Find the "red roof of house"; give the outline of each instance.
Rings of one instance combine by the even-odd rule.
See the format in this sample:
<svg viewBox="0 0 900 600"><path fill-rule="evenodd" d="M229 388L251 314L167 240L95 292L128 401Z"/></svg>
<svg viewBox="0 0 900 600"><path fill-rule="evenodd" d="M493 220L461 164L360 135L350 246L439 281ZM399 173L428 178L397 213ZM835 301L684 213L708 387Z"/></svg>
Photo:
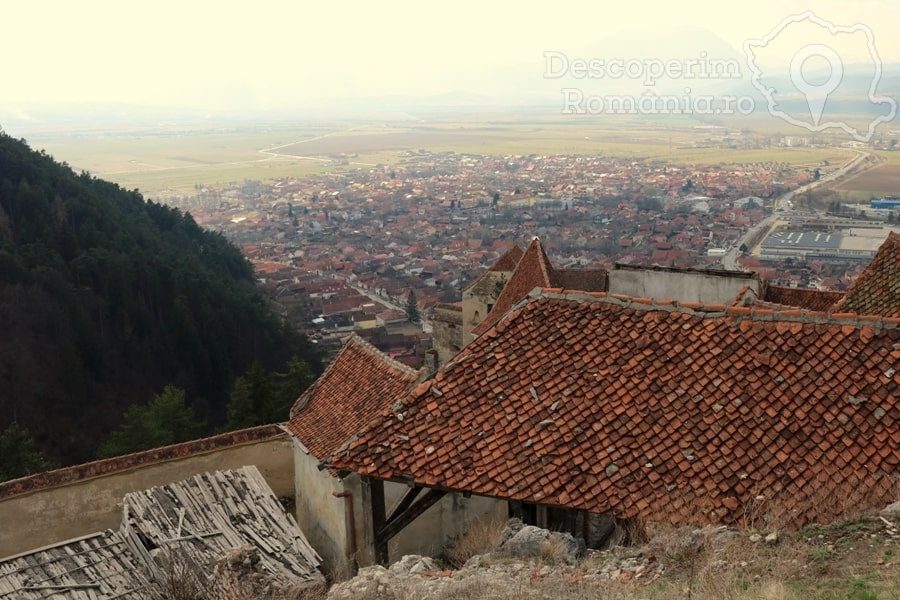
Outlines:
<svg viewBox="0 0 900 600"><path fill-rule="evenodd" d="M596 293L562 294L559 289L536 292L468 346L437 373L384 413L381 419L328 459L331 465L365 475L484 495L673 523L736 522L753 512L784 511L785 527L838 516L846 507L879 507L895 499L895 482L900 463L900 319L843 318L799 310L777 311L739 307L682 305Z"/></svg>
<svg viewBox="0 0 900 600"><path fill-rule="evenodd" d="M844 293L835 291L827 291L805 288L794 288L771 285L767 285L763 295L763 301L771 303L816 311L826 311L844 297Z"/></svg>
<svg viewBox="0 0 900 600"><path fill-rule="evenodd" d="M338 354L315 383L300 396L292 408L289 422L285 426L318 459L326 457L352 436L368 426L378 414L407 392L418 376L417 371L387 356L357 336L352 334Z"/></svg>
<svg viewBox="0 0 900 600"><path fill-rule="evenodd" d="M472 333L479 335L500 319L513 305L523 299L534 287L548 287L552 285L550 277L552 267L539 239L535 237L530 244L519 261L491 310L482 322L472 329Z"/></svg>
<svg viewBox="0 0 900 600"><path fill-rule="evenodd" d="M506 272L513 271L524 253L524 251L515 243L511 248L504 253L490 268L489 271Z"/></svg>
<svg viewBox="0 0 900 600"><path fill-rule="evenodd" d="M891 317L900 317L900 234L891 232L873 259L847 292L845 297L834 307L839 310Z"/></svg>
<svg viewBox="0 0 900 600"><path fill-rule="evenodd" d="M516 303L524 298L536 287L561 287L586 291L600 291L606 289L607 279L605 271L597 269L554 269L547 256L539 239L535 237L519 261L493 307L484 320L472 329L473 334L480 335L496 322Z"/></svg>

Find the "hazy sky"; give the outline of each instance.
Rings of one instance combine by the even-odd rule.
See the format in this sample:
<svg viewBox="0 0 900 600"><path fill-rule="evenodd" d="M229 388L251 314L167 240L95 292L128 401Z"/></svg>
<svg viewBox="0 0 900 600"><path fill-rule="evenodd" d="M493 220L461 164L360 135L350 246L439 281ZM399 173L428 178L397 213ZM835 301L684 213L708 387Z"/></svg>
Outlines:
<svg viewBox="0 0 900 600"><path fill-rule="evenodd" d="M626 31L650 31L686 27L707 29L739 51L745 39L764 35L785 16L813 8L818 15L840 25L862 22L872 28L883 62L900 63L900 2L872 0L758 1L749 4L723 1L557 2L532 6L527 2L456 1L451 3L407 2L304 2L231 2L169 1L163 0L50 2L31 0L4 3L0 53L4 58L0 103L93 102L116 102L195 107L255 106L259 108L348 96L424 95L456 90L479 93L486 81L508 68L540 68L543 50L583 48Z"/></svg>

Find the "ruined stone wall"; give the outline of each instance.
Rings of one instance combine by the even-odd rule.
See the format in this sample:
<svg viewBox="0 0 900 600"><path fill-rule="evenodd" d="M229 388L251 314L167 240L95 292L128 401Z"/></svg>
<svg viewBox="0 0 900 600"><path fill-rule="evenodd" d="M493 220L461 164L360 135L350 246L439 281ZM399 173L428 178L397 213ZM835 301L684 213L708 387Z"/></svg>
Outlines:
<svg viewBox="0 0 900 600"><path fill-rule="evenodd" d="M609 273L609 293L693 303L730 305L744 287L749 287L759 294L759 280L752 273L696 270L673 270L662 268L622 268L617 267Z"/></svg>
<svg viewBox="0 0 900 600"><path fill-rule="evenodd" d="M432 318L432 334L433 348L438 352L438 364L443 365L456 355L463 348L463 321L461 308L447 305L437 305L434 310Z"/></svg>
<svg viewBox="0 0 900 600"><path fill-rule="evenodd" d="M319 470L318 466L320 461L312 455L294 438L293 442L296 515L298 524L310 543L323 559L323 566L327 572L340 575L343 569L348 569L349 542L344 498L335 495L344 492L343 482L327 470Z"/></svg>
<svg viewBox="0 0 900 600"><path fill-rule="evenodd" d="M271 425L229 433L166 447L48 472L0 484L0 558L108 528L118 528L122 515L122 501L124 494L185 479L199 473L256 465L277 497L290 497L294 495L293 460L289 435L277 426Z"/></svg>
<svg viewBox="0 0 900 600"><path fill-rule="evenodd" d="M473 340L472 329L484 319L494 304L502 289L509 280L512 272L490 271L485 271L471 286L463 290L462 314L463 326L463 334L462 341L464 346Z"/></svg>

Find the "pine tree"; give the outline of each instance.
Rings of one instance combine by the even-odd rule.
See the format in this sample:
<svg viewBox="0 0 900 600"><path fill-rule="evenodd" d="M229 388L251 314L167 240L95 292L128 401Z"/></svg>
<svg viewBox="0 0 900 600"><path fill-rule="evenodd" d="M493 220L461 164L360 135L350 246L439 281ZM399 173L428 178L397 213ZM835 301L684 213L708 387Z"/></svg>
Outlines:
<svg viewBox="0 0 900 600"><path fill-rule="evenodd" d="M269 373L258 362L253 364L249 370L235 381L228 408L228 425L232 430L280 422L288 419L290 410L294 402L314 380L314 376L308 364L295 356L288 364L287 372L281 373Z"/></svg>
<svg viewBox="0 0 900 600"><path fill-rule="evenodd" d="M31 434L17 423L13 423L0 433L0 481L4 481L47 470L53 466L40 452Z"/></svg>
<svg viewBox="0 0 900 600"><path fill-rule="evenodd" d="M258 361L255 361L247 372L236 380L230 398L228 406L228 426L232 429L238 429L266 424L270 423L269 417L273 400L273 386L269 374Z"/></svg>
<svg viewBox="0 0 900 600"><path fill-rule="evenodd" d="M416 323L422 319L417 305L417 299L414 290L410 290L407 297L406 312L407 317L411 322Z"/></svg>
<svg viewBox="0 0 900 600"><path fill-rule="evenodd" d="M297 398L311 385L315 378L307 363L297 357L289 362L287 373L276 373L275 390L275 401L272 407L271 418L269 422L280 422L288 419L290 410Z"/></svg>
<svg viewBox="0 0 900 600"><path fill-rule="evenodd" d="M132 405L125 413L124 421L101 447L100 455L106 457L115 456L190 440L202 434L205 424L197 418L193 408L186 403L185 392L173 386L167 386L161 393L155 396L151 402L145 405Z"/></svg>

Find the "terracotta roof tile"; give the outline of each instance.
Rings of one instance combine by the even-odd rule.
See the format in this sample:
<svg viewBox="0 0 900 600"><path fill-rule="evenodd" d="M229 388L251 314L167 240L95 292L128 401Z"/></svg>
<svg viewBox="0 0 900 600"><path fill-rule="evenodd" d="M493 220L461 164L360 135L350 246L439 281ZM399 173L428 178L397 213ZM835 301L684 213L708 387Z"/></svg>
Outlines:
<svg viewBox="0 0 900 600"><path fill-rule="evenodd" d="M485 293L493 288L493 280L489 278L489 273L494 272L512 272L520 261L524 252L516 243L496 261L491 267L484 271L463 288L464 291L471 290L477 290L478 293ZM480 287L486 289L477 289Z"/></svg>
<svg viewBox="0 0 900 600"><path fill-rule="evenodd" d="M757 497L786 510L791 526L837 516L844 506L878 507L892 500L900 461L900 320L862 320L855 314L841 320L823 312L755 310L749 316L744 307L678 306L614 297L604 293L559 294L533 292L526 303L517 306L410 395L403 395L403 420L389 413L328 459L332 466L384 478L410 478L421 484L615 515L678 523L736 522L753 506L759 510Z"/></svg>
<svg viewBox="0 0 900 600"><path fill-rule="evenodd" d="M390 358L357 336L352 335L316 382L300 396L292 408L290 421L284 426L317 458L322 459L339 448L343 443L370 424L374 419L408 391L418 377L418 372Z"/></svg>
<svg viewBox="0 0 900 600"><path fill-rule="evenodd" d="M551 287L550 273L552 272L552 267L539 239L534 238L519 261L491 310L482 322L472 329L473 334L479 335L500 319L512 306L524 298L534 287Z"/></svg>
<svg viewBox="0 0 900 600"><path fill-rule="evenodd" d="M515 243L511 248L504 253L489 269L490 271L505 272L509 272L513 271L525 252Z"/></svg>
<svg viewBox="0 0 900 600"><path fill-rule="evenodd" d="M763 302L786 306L791 306L816 311L826 311L845 296L842 292L818 290L806 288L795 288L772 285L767 285L762 298Z"/></svg>
<svg viewBox="0 0 900 600"><path fill-rule="evenodd" d="M602 269L558 269L554 268L551 273L551 278L553 287L575 290L588 291L604 291L608 289L608 275L606 270Z"/></svg>
<svg viewBox="0 0 900 600"><path fill-rule="evenodd" d="M871 314L889 317L900 317L900 234L892 232L880 248L876 255L846 294L836 305L835 309L846 310L863 314Z"/></svg>
<svg viewBox="0 0 900 600"><path fill-rule="evenodd" d="M504 316L511 307L523 299L535 288L565 288L586 291L603 291L607 289L607 272L599 269L554 269L551 264L539 239L534 238L513 271L508 282L497 299L492 309L481 323L472 329L472 333L478 336Z"/></svg>

